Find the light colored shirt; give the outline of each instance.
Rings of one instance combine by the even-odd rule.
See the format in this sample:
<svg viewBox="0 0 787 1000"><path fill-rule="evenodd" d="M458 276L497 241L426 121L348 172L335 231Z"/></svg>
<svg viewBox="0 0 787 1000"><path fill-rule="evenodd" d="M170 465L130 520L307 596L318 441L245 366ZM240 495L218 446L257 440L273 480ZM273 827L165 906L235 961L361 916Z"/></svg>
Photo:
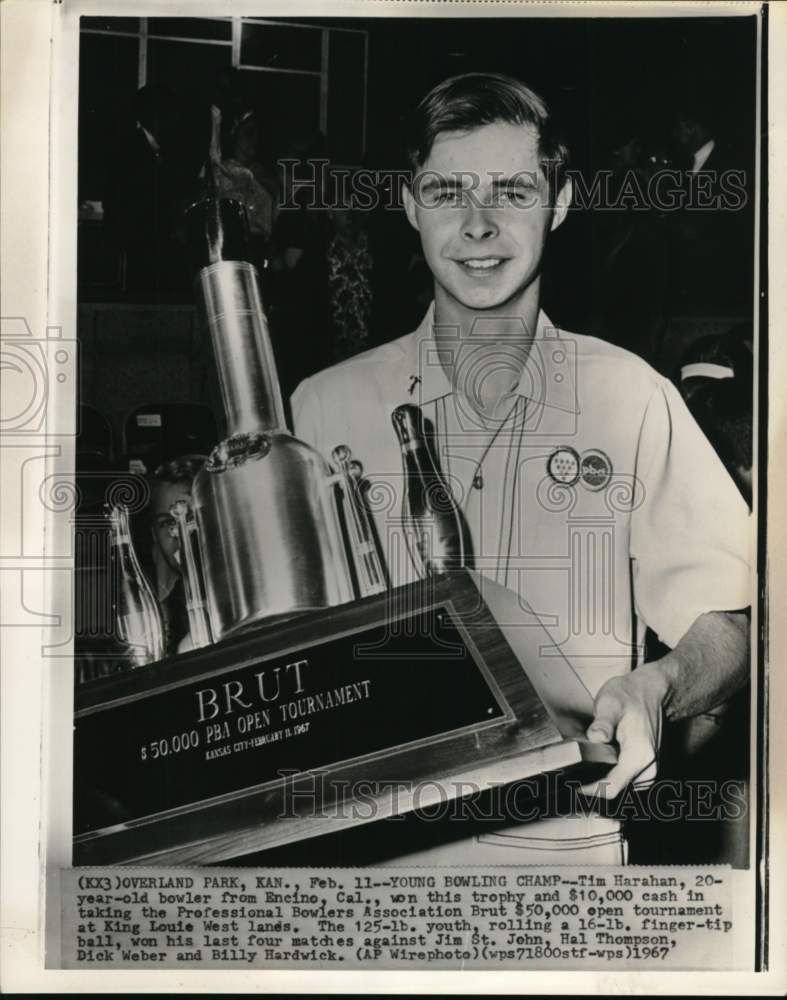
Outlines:
<svg viewBox="0 0 787 1000"><path fill-rule="evenodd" d="M370 483L368 497L393 586L416 579L402 531L402 464L390 414L400 403L417 403L432 428L440 465L467 522L474 568L520 594L531 606L593 695L609 677L626 672L642 659L645 626L650 626L664 643L673 648L698 616L708 611L741 609L751 604L750 521L747 506L674 387L638 357L600 340L555 329L543 311L509 416L502 426L484 427L454 391L438 361L431 308L415 332L353 358L305 380L292 396L295 433L328 457L337 444L348 444ZM479 470L485 484L479 491L471 483Z"/></svg>

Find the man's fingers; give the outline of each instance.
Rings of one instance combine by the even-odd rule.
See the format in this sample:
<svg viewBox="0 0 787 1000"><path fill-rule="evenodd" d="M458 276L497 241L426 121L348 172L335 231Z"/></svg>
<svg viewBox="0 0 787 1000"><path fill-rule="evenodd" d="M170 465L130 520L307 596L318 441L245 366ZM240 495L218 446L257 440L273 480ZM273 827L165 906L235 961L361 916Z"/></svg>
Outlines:
<svg viewBox="0 0 787 1000"><path fill-rule="evenodd" d="M587 736L590 741L606 743L611 742L614 731L614 727L602 721L592 723L587 732Z"/></svg>
<svg viewBox="0 0 787 1000"><path fill-rule="evenodd" d="M654 756L651 764L642 771L633 782L633 786L635 790L642 790L652 785L656 778L658 770L658 759Z"/></svg>
<svg viewBox="0 0 787 1000"><path fill-rule="evenodd" d="M583 786L582 790L585 794L610 799L617 797L626 786L634 782L641 785L650 783L656 775L657 749L654 744L653 735L645 717L638 712L628 712L617 727L617 739L620 747L618 762L604 778L588 786Z"/></svg>
<svg viewBox="0 0 787 1000"><path fill-rule="evenodd" d="M587 738L594 742L611 742L613 738L622 714L622 704L618 697L602 689L597 697L594 707L594 718L587 730Z"/></svg>
<svg viewBox="0 0 787 1000"><path fill-rule="evenodd" d="M654 757L642 770L632 775L630 768L624 767L619 763L602 779L590 785L582 786L579 790L588 797L600 797L606 799L614 799L630 784L636 789L641 789L650 785L655 777L657 763Z"/></svg>
<svg viewBox="0 0 787 1000"><path fill-rule="evenodd" d="M590 798L600 797L611 800L615 798L630 784L637 790L648 787L656 777L657 761L655 756L652 761L632 777L629 767L622 767L620 763L614 766L604 778L590 784L581 786L580 790L582 794Z"/></svg>

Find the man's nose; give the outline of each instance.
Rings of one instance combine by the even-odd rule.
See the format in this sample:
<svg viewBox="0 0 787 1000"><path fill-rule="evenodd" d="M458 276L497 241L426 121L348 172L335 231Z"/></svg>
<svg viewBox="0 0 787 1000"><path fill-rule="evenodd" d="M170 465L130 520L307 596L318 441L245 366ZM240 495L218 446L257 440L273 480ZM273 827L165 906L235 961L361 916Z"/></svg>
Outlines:
<svg viewBox="0 0 787 1000"><path fill-rule="evenodd" d="M486 206L477 204L468 206L463 221L463 237L469 240L483 240L490 239L498 235L499 228L493 214L493 210Z"/></svg>

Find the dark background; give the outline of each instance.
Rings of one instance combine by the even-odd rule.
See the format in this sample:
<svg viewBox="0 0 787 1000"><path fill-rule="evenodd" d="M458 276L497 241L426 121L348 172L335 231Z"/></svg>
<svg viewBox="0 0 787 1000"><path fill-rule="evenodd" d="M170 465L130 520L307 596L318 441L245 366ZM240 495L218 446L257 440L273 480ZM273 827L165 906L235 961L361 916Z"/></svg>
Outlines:
<svg viewBox="0 0 787 1000"><path fill-rule="evenodd" d="M592 169L606 166L611 148L674 107L691 107L710 117L714 126L739 148L752 151L755 103L756 21L754 17L696 18L488 18L292 19L286 24L351 30L360 34L347 36L334 29L330 36L328 147L337 163L393 166L400 161L400 123L429 88L446 76L473 70L505 72L522 78L555 106L567 121L576 165ZM115 132L129 115L139 76L139 18L81 18L79 139L80 199L101 197L103 160ZM207 95L214 70L231 65L231 19L149 18L146 82L167 83L190 92L196 100ZM292 75L241 71L263 106L271 146L286 147L319 124L319 87ZM254 36L241 50L241 60L253 60L268 69L320 70L320 32L269 26L244 25L274 35L266 47ZM368 38L366 151L360 140L364 84L363 35Z"/></svg>
<svg viewBox="0 0 787 1000"><path fill-rule="evenodd" d="M673 112L683 108L703 119L737 165L751 172L755 151L756 18L720 18L522 18L314 19L275 24L242 23L241 63L259 67L240 71L249 97L260 112L269 158L301 155L319 129L322 50L327 45L325 154L336 164L390 170L405 166L401 143L403 118L426 91L447 74L488 69L515 74L545 96L566 124L574 168L589 176L614 164L614 151L634 135L655 142ZM118 454L122 453L123 421L137 407L159 401L206 404L209 400L206 364L187 289L177 303L146 302L126 293L121 261L99 222L81 209L79 243L79 335L83 345L81 399L104 413L112 425ZM232 19L148 18L144 60L140 60L140 18L82 18L81 26L79 129L79 203L102 200L109 157L118 136L133 123L132 100L141 80L167 84L194 106L205 106L217 71L231 66ZM605 329L598 272L607 217L601 212L576 210L551 240L545 267L544 305L551 318L564 328L601 334L643 354L634 329ZM428 274L413 265L419 243L401 211L376 211L370 221L374 266L374 316L371 345L408 332L420 319L428 293ZM674 362L690 339L726 328L751 315L751 294L732 296L729 277L751 269L751 240L733 236L733 254L724 254L727 270L686 323L678 310L668 331L662 369ZM276 343L279 365L288 373L288 353L305 353L295 330ZM283 378L285 394L308 370L308 360ZM624 280L621 295L640 296L636 281Z"/></svg>

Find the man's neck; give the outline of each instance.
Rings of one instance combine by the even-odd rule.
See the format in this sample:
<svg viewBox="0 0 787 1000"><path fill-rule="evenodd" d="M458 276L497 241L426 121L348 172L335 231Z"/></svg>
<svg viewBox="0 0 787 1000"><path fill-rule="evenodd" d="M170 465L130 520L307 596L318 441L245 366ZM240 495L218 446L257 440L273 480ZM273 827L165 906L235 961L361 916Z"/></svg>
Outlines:
<svg viewBox="0 0 787 1000"><path fill-rule="evenodd" d="M434 335L441 365L453 389L485 420L496 424L510 413L535 334L539 309L539 283L536 279L518 299L491 310L473 310L461 304L439 287L435 289Z"/></svg>

